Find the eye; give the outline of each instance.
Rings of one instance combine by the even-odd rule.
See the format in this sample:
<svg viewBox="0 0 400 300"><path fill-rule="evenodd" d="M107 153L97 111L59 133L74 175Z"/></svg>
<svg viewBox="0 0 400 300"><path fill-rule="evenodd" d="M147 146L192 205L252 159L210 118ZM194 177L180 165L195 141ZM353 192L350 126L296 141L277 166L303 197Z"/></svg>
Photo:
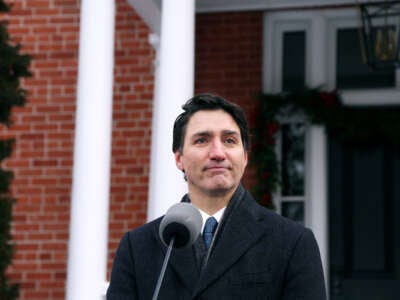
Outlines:
<svg viewBox="0 0 400 300"><path fill-rule="evenodd" d="M204 137L200 137L196 139L195 139L194 143L197 144L203 144L207 142L207 139Z"/></svg>
<svg viewBox="0 0 400 300"><path fill-rule="evenodd" d="M236 144L237 142L237 140L233 137L228 137L225 139L225 143L230 144Z"/></svg>

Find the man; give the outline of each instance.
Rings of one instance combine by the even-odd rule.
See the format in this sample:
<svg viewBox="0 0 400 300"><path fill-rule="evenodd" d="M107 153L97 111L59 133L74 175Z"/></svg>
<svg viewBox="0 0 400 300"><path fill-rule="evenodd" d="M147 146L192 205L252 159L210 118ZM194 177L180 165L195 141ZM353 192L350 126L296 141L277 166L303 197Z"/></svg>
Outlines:
<svg viewBox="0 0 400 300"><path fill-rule="evenodd" d="M201 213L204 224L212 216L217 229L209 229L205 224L205 231L189 249L173 249L158 299L218 299L321 300L326 299L323 274L318 246L311 231L260 206L256 202L240 183L247 163L250 143L248 126L243 111L236 105L220 97L206 94L202 94L192 98L183 106L184 112L175 120L173 138L173 150L177 167L183 172L188 185L188 194L183 197L182 201L192 203ZM122 239L116 255L107 296L107 300L128 299L151 299L162 265L166 250L158 235L158 229L162 217L135 230L128 232ZM206 237L210 237L215 232L210 244Z"/></svg>

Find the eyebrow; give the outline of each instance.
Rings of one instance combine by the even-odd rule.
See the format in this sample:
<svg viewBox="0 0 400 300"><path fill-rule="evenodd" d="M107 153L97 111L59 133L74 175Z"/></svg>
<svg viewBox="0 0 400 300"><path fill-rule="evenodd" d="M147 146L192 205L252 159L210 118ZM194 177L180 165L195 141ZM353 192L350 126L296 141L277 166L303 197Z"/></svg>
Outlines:
<svg viewBox="0 0 400 300"><path fill-rule="evenodd" d="M224 130L223 133L223 135L240 135L240 133L236 131L232 130Z"/></svg>
<svg viewBox="0 0 400 300"><path fill-rule="evenodd" d="M205 130L207 131L203 131L197 132L192 135L193 137L204 136L209 136L213 135L211 131ZM234 130L223 130L222 133L223 136L230 136L232 135L239 136L239 132L238 132Z"/></svg>

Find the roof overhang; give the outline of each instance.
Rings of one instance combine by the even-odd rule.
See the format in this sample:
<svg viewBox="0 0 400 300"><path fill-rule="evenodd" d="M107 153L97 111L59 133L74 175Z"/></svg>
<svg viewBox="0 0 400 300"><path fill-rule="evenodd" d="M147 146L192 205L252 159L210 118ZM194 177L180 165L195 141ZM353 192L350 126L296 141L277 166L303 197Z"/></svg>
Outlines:
<svg viewBox="0 0 400 300"><path fill-rule="evenodd" d="M376 2L382 0L245 0L247 1L239 0L196 0L196 13L217 12L239 11L260 10L282 9L297 8L318 7L342 5L356 5L357 3L370 2ZM162 0L149 0L155 2L159 8L161 6Z"/></svg>
<svg viewBox="0 0 400 300"><path fill-rule="evenodd" d="M245 0L196 0L196 13L226 12L239 11L272 10L284 9L307 8L317 7L353 5L366 2L376 2L382 0ZM162 0L128 0L129 4L136 10L149 27L152 32L158 34L160 33L161 13Z"/></svg>

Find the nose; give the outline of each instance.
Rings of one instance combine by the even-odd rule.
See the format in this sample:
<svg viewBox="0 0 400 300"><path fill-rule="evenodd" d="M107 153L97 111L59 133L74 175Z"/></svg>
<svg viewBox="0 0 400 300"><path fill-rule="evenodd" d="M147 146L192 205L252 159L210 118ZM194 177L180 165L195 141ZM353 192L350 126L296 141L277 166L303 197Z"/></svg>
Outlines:
<svg viewBox="0 0 400 300"><path fill-rule="evenodd" d="M210 159L214 160L221 161L225 159L225 154L224 147L221 141L217 140L216 140L212 142L211 145L209 153Z"/></svg>

